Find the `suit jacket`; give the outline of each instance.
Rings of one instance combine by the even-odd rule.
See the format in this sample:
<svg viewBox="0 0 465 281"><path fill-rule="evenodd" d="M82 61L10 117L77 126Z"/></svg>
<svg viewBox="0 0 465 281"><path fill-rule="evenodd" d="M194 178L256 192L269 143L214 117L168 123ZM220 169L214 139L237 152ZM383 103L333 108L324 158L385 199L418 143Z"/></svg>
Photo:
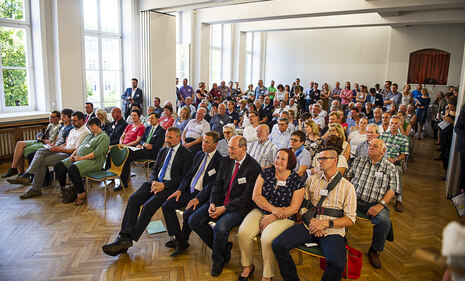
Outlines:
<svg viewBox="0 0 465 281"><path fill-rule="evenodd" d="M163 129L159 124L153 133L152 137L149 142L152 146L152 150L149 150L144 147L143 149L149 151L152 159L156 159L158 153L164 144L165 136L165 129ZM152 126L148 126L145 130L140 142L140 145L143 145L146 141L149 135L152 128Z"/></svg>
<svg viewBox="0 0 465 281"><path fill-rule="evenodd" d="M127 98L131 96L132 94L132 88L130 87L131 88L127 88L121 97L121 98L123 101L125 109L125 113L126 112L131 109L129 108L133 105L130 103L128 102ZM133 104L136 104L140 106L141 108L143 101L143 93L141 89L137 88L135 93L133 97L134 102Z"/></svg>
<svg viewBox="0 0 465 281"><path fill-rule="evenodd" d="M123 133L128 124L122 117L116 125L115 121L111 122L107 129L107 133L110 138L110 145L114 145L118 144Z"/></svg>
<svg viewBox="0 0 465 281"><path fill-rule="evenodd" d="M209 199L213 184L219 171L221 161L222 157L218 150L214 153L213 157L205 169L205 173L203 177L202 185L202 189L196 196L201 205ZM204 151L199 151L195 156L191 167L189 171L185 176L182 181L178 189L183 193L186 192L190 192L190 184L201 164L204 156ZM213 171L214 168L215 173L209 174L210 171Z"/></svg>
<svg viewBox="0 0 465 281"><path fill-rule="evenodd" d="M96 115L94 111L88 118L88 114L85 114L84 119L85 123L87 124L87 123L91 118L96 117Z"/></svg>
<svg viewBox="0 0 465 281"><path fill-rule="evenodd" d="M252 195L255 182L261 170L261 168L257 161L252 158L249 154L247 154L232 184L229 198L231 201L225 205L226 212L237 212L244 217L248 214L253 207ZM235 167L235 160L225 157L220 164L219 172L213 185L210 200L210 204L215 204L215 206L222 206L225 198L228 191L233 171ZM239 184L239 179L245 179L245 183Z"/></svg>
<svg viewBox="0 0 465 281"><path fill-rule="evenodd" d="M461 109L458 117L455 124L455 133L457 134L456 145L455 150L459 152L464 153L465 151L465 104Z"/></svg>
<svg viewBox="0 0 465 281"><path fill-rule="evenodd" d="M188 149L181 145L180 145L174 158L171 169L171 180L167 181L164 181L165 189L173 189L177 188L180 184L183 178L188 172L192 164L193 157L192 152ZM164 146L159 152L149 180L151 182L158 179L158 175L163 166L166 157L170 148Z"/></svg>

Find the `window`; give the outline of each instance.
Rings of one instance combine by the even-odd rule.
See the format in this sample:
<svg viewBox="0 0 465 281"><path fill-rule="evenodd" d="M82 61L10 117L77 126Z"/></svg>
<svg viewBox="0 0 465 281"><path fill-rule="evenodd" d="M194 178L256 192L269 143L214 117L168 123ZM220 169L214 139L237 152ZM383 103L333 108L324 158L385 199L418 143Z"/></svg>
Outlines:
<svg viewBox="0 0 465 281"><path fill-rule="evenodd" d="M188 44L179 44L177 45L176 56L176 78L177 76L181 82L184 78L187 78L189 82L189 69L190 49L190 45Z"/></svg>
<svg viewBox="0 0 465 281"><path fill-rule="evenodd" d="M174 14L176 17L176 76L181 82L185 77L189 82L190 80L190 41L191 43L189 29L190 31L190 23L191 21L190 12L179 12Z"/></svg>
<svg viewBox="0 0 465 281"><path fill-rule="evenodd" d="M215 25L211 25L210 48L210 78L209 76L210 84L210 88L212 87L213 83L217 83L221 82L222 70L222 55L223 39L222 24L217 24Z"/></svg>
<svg viewBox="0 0 465 281"><path fill-rule="evenodd" d="M408 78L408 83L417 83L447 85L448 72L450 59L450 53L443 51L435 49L424 49L410 53L409 67Z"/></svg>
<svg viewBox="0 0 465 281"><path fill-rule="evenodd" d="M245 67L245 83L244 87L248 87L249 84L252 84L252 62L253 46L253 42L252 37L253 39L253 33L249 32L247 33L246 34L246 48Z"/></svg>
<svg viewBox="0 0 465 281"><path fill-rule="evenodd" d="M120 102L120 94L122 90L122 68L121 33L120 0L83 0L85 56L86 96L86 101L93 102L95 108L102 107L109 107L118 106Z"/></svg>
<svg viewBox="0 0 465 281"><path fill-rule="evenodd" d="M0 111L16 111L31 110L35 109L35 97L33 93L32 80L33 73L32 67L31 30L29 16L29 2L21 0L0 0L0 51L1 55L0 66Z"/></svg>

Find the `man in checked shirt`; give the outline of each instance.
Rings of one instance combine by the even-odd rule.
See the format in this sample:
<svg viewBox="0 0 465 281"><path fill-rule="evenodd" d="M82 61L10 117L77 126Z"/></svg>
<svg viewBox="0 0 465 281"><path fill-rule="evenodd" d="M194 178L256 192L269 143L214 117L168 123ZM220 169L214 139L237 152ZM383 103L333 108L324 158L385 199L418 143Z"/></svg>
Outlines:
<svg viewBox="0 0 465 281"><path fill-rule="evenodd" d="M382 252L389 232L391 228L390 215L387 205L399 188L399 176L395 165L382 156L386 153L386 144L381 139L374 139L369 143L368 156L356 158L347 172L345 176L350 179L355 188L357 196L357 209L362 212L366 212L371 219L373 225L373 232L372 243L368 253L368 257L371 265L376 268L381 268L381 263L378 252Z"/></svg>

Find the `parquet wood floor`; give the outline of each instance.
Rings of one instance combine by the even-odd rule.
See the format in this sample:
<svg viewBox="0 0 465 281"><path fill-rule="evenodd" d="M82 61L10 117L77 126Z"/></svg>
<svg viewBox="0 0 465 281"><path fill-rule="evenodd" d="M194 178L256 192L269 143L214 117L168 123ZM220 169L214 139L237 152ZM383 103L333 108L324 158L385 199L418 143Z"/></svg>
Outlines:
<svg viewBox="0 0 465 281"><path fill-rule="evenodd" d="M22 201L17 197L28 189L18 185L9 185L4 179L0 179L0 280L165 280L236 280L240 270L240 255L235 231L229 239L234 243L231 261L220 277L214 278L210 276L211 259L209 250L202 252L202 244L197 235L193 234L190 241L191 247L182 255L173 259L169 257L172 250L165 247L164 243L169 239L166 233L149 235L145 233L129 252L118 257L110 257L102 253L101 246L114 240L117 235L127 200L121 192L116 193L112 191L105 209L103 185L93 184L87 204L77 207L70 204L62 204L58 196L58 187L56 183L52 188L43 190L43 196ZM395 241L387 244L381 256L383 268L378 270L371 267L368 261L364 256L361 280L441 280L443 268L429 264L412 256L414 249L424 249L434 253L440 253L443 227L453 219L465 224L465 218L459 218L450 200L444 198L444 182L438 181L442 171L441 162L430 160L436 156L435 146L430 139L417 142L415 156L404 179L404 200L405 212L396 213L391 202L390 206L392 218L395 229ZM349 229L348 238L350 245L362 251L365 255L370 245L372 230L371 223L367 221L359 221ZM320 260L304 255L304 264L297 267L302 280L320 280L322 273L318 266ZM137 176L131 179L130 193L146 179L142 167L135 167ZM260 280L262 270L260 253L255 244L254 263L257 268L251 280ZM8 167L6 163L0 165L0 174L4 173ZM161 209L152 220L162 219ZM277 271L274 280L282 280ZM297 253L293 254L297 262Z"/></svg>

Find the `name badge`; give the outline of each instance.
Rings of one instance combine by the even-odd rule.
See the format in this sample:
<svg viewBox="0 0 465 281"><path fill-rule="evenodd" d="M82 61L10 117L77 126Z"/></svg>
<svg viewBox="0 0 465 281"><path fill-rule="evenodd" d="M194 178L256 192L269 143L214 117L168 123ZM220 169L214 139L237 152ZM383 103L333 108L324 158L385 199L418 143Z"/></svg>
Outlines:
<svg viewBox="0 0 465 281"><path fill-rule="evenodd" d="M328 194L328 190L320 190L319 195L322 196L327 196Z"/></svg>
<svg viewBox="0 0 465 281"><path fill-rule="evenodd" d="M220 121L220 124L223 125L225 123L222 121Z"/></svg>
<svg viewBox="0 0 465 281"><path fill-rule="evenodd" d="M84 145L86 148L90 148L92 146L90 144L86 144Z"/></svg>
<svg viewBox="0 0 465 281"><path fill-rule="evenodd" d="M215 174L216 172L216 170L214 169L210 169L212 170L208 171L208 175L211 176Z"/></svg>
<svg viewBox="0 0 465 281"><path fill-rule="evenodd" d="M277 185L280 186L286 186L286 181L277 181Z"/></svg>
<svg viewBox="0 0 465 281"><path fill-rule="evenodd" d="M113 124L112 129L115 129L116 126L114 125Z"/></svg>
<svg viewBox="0 0 465 281"><path fill-rule="evenodd" d="M135 127L131 130L135 132L137 127Z"/></svg>
<svg viewBox="0 0 465 281"><path fill-rule="evenodd" d="M381 172L375 172L375 177L378 178L382 178L383 177L383 173Z"/></svg>
<svg viewBox="0 0 465 281"><path fill-rule="evenodd" d="M238 183L241 184L245 184L246 182L246 178L244 177L242 178L238 178Z"/></svg>
<svg viewBox="0 0 465 281"><path fill-rule="evenodd" d="M311 143L311 145L309 146L313 147L317 147L317 143Z"/></svg>

